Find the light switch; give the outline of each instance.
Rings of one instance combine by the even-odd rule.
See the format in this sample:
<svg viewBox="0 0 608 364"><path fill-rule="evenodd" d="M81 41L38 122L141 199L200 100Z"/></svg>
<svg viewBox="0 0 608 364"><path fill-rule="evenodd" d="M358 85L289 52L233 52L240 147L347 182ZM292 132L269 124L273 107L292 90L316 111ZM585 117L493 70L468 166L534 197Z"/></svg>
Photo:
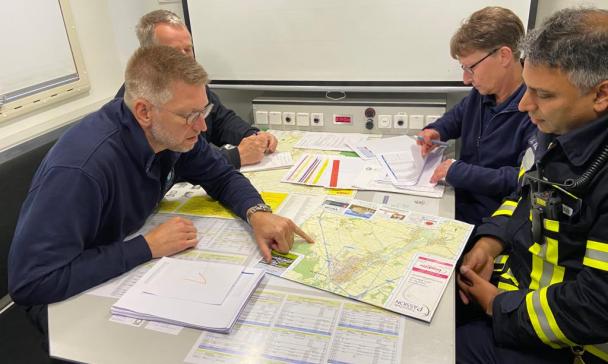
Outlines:
<svg viewBox="0 0 608 364"><path fill-rule="evenodd" d="M297 113L296 118L296 124L299 126L309 126L310 124L310 118L309 113Z"/></svg>
<svg viewBox="0 0 608 364"><path fill-rule="evenodd" d="M259 125L266 124L270 123L269 122L268 117L268 112L266 111L256 111L255 116L255 123Z"/></svg>
<svg viewBox="0 0 608 364"><path fill-rule="evenodd" d="M270 112L269 113L269 124L274 125L281 125L282 123L282 112L272 111Z"/></svg>
<svg viewBox="0 0 608 364"><path fill-rule="evenodd" d="M409 120L409 128L419 130L423 128L424 126L424 115L410 115Z"/></svg>

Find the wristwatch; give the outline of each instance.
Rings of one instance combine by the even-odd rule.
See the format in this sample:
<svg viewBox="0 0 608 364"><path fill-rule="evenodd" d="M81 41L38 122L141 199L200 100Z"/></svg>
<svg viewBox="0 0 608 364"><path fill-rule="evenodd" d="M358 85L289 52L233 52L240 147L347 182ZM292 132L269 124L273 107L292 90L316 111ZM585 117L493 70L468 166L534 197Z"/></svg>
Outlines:
<svg viewBox="0 0 608 364"><path fill-rule="evenodd" d="M250 223L250 219L251 215L257 212L268 212L272 213L272 208L268 205L264 203L259 203L249 208L246 212L246 217L247 223Z"/></svg>

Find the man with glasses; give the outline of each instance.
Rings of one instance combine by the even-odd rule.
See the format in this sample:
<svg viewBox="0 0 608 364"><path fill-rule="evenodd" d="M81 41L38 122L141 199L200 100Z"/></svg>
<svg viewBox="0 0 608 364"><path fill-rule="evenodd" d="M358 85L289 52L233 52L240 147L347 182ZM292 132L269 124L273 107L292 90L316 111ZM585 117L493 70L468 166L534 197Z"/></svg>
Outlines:
<svg viewBox="0 0 608 364"><path fill-rule="evenodd" d="M271 260L271 248L286 254L294 243L294 233L312 242L291 220L273 214L254 187L199 135L206 130L205 119L212 107L205 93L207 74L195 60L170 47L154 46L138 49L129 61L125 75L125 98L116 98L86 117L62 136L47 155L33 178L31 188L23 205L9 254L9 290L14 302L30 307L29 311L42 331L46 331L46 304L63 300L124 273L151 259L174 254L197 245L197 229L191 221L183 217L172 218L143 235L133 235L153 212L174 183L185 181L202 186L209 195L222 203L251 225L259 249L266 262Z"/></svg>
<svg viewBox="0 0 608 364"><path fill-rule="evenodd" d="M516 45L524 34L524 28L519 18L510 10L498 7L487 7L472 14L451 39L451 55L461 63L464 84L474 86L469 95L434 123L430 124L419 134L422 138L418 142L424 156L435 147L434 140L462 139L459 160L445 160L434 172L431 182L444 180L455 188L456 218L477 226L498 207L502 199L516 189L518 176L517 166L529 143L533 144L535 128L526 114L518 111L517 105L525 91L521 75L522 69Z"/></svg>
<svg viewBox="0 0 608 364"><path fill-rule="evenodd" d="M472 306L480 308L485 314L483 318L458 326L456 337L457 363L608 363L608 10L589 8L562 9L547 19L542 26L529 32L520 47L526 56L523 73L527 89L519 104L520 110L527 112L538 129L538 148L524 158L521 186L517 192L506 198L494 215L478 228L473 240L476 244L464 258L457 279L461 297Z"/></svg>
<svg viewBox="0 0 608 364"><path fill-rule="evenodd" d="M219 149L226 159L237 169L243 166L259 163L266 153L273 153L276 149L278 141L271 133L263 132L252 126L241 118L233 111L225 107L216 94L206 86L205 90L207 98L212 105L206 118L207 130L202 132L202 136L215 148ZM141 46L163 45L172 47L191 57L194 57L191 35L181 19L175 14L167 10L155 10L143 16L136 26L136 33ZM118 92L116 97L124 97L124 85Z"/></svg>

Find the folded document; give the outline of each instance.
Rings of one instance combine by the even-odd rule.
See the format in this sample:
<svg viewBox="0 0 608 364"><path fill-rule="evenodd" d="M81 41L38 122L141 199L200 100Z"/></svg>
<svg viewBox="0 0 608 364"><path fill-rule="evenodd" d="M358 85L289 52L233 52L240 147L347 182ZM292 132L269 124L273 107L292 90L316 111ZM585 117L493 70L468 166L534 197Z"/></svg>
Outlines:
<svg viewBox="0 0 608 364"><path fill-rule="evenodd" d="M263 277L264 272L258 269L241 267L228 264L194 261L163 257L132 287L110 308L113 314L154 321L224 333L229 332L243 308Z"/></svg>

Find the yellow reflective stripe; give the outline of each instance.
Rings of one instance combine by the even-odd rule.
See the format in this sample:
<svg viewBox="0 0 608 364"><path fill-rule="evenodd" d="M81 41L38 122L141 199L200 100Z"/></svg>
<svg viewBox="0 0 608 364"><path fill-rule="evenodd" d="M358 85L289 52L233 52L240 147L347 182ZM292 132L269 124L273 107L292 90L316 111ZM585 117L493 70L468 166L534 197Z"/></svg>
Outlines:
<svg viewBox="0 0 608 364"><path fill-rule="evenodd" d="M500 275L500 278L507 280L510 282L505 282L499 279L498 282L497 287L502 290L507 291L519 290L519 283L518 281L512 273L511 269L509 268L508 270Z"/></svg>
<svg viewBox="0 0 608 364"><path fill-rule="evenodd" d="M604 360L604 361L608 361L608 344L600 344L598 345L592 345L584 346L584 349L590 353Z"/></svg>
<svg viewBox="0 0 608 364"><path fill-rule="evenodd" d="M518 176L518 180L524 175L526 171L525 167L523 167L523 164L519 171Z"/></svg>
<svg viewBox="0 0 608 364"><path fill-rule="evenodd" d="M559 221L548 219L543 219L543 222L544 228L550 231L555 232L559 232Z"/></svg>
<svg viewBox="0 0 608 364"><path fill-rule="evenodd" d="M532 255L532 270L530 275L531 277L531 281L529 287L530 289L535 290L539 289L540 287L540 281L542 276L543 268L543 259L541 258L537 255Z"/></svg>
<svg viewBox="0 0 608 364"><path fill-rule="evenodd" d="M547 261L555 265L559 264L558 263L558 241L554 239L546 237L545 236L546 247L547 245L546 253L546 257Z"/></svg>
<svg viewBox="0 0 608 364"><path fill-rule="evenodd" d="M560 283L564 281L565 271L565 267L564 267L557 265L553 265L553 270L549 284L550 285Z"/></svg>
<svg viewBox="0 0 608 364"><path fill-rule="evenodd" d="M552 312L548 302L547 295L547 288L545 287L540 290L540 303L544 314L554 335L563 343L572 346L577 344L568 339L559 327Z"/></svg>
<svg viewBox="0 0 608 364"><path fill-rule="evenodd" d="M608 243L605 243L596 241L588 240L586 245L587 247L587 249L591 249L596 250L603 252L608 252Z"/></svg>
<svg viewBox="0 0 608 364"><path fill-rule="evenodd" d="M561 347L558 345L553 343L547 336L543 330L541 326L540 320L535 311L535 307L533 302L535 297L533 296L538 295L538 291L532 291L526 295L526 309L530 319L530 321L535 332L542 342L552 347L553 348L558 349Z"/></svg>
<svg viewBox="0 0 608 364"><path fill-rule="evenodd" d="M602 270L608 271L608 244L596 241L588 240L587 242L585 255L583 259L583 265Z"/></svg>
<svg viewBox="0 0 608 364"><path fill-rule="evenodd" d="M541 245L537 243L533 243L529 248L528 250L533 254L539 256L542 254L543 247Z"/></svg>
<svg viewBox="0 0 608 364"><path fill-rule="evenodd" d="M515 286L505 282L499 281L497 285L497 287L499 290L506 291L512 291L519 290L519 287Z"/></svg>
<svg viewBox="0 0 608 364"><path fill-rule="evenodd" d="M608 271L608 263L607 263L600 261L595 260L587 257L584 257L583 261L583 265L584 265L601 270Z"/></svg>
<svg viewBox="0 0 608 364"><path fill-rule="evenodd" d="M529 250L532 254L532 267L530 275L531 279L529 288L534 290L557 283L563 282L565 274L565 268L556 264L558 259L557 244L558 244L557 240L546 238L547 243L542 245L535 243L530 246Z"/></svg>
<svg viewBox="0 0 608 364"><path fill-rule="evenodd" d="M531 290L536 290L541 287L540 283L543 271L543 267L544 247L537 243L535 243L530 246L529 250L532 254L532 264L530 276L531 280L529 287Z"/></svg>
<svg viewBox="0 0 608 364"><path fill-rule="evenodd" d="M497 216L512 216L513 213L517 206L517 202L509 200L505 200L492 215L492 217Z"/></svg>
<svg viewBox="0 0 608 364"><path fill-rule="evenodd" d="M494 262L496 264L505 264L508 259L509 255L497 255L499 256L495 257Z"/></svg>

